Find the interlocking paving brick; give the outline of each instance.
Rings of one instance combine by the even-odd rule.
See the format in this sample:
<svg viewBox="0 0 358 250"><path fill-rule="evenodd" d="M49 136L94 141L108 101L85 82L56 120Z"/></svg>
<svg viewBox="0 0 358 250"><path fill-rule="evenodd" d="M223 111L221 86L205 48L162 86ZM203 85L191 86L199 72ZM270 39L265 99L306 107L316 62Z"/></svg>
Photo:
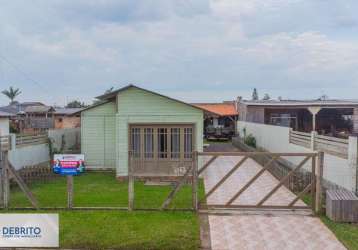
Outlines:
<svg viewBox="0 0 358 250"><path fill-rule="evenodd" d="M240 249L265 249L269 250L288 249L310 249L315 250L319 249L330 250L334 250L345 249L345 247L338 241L334 235L317 217L297 215L282 215L278 216L258 215L237 215L223 216L209 215L210 230L211 236L211 244L213 250Z"/></svg>

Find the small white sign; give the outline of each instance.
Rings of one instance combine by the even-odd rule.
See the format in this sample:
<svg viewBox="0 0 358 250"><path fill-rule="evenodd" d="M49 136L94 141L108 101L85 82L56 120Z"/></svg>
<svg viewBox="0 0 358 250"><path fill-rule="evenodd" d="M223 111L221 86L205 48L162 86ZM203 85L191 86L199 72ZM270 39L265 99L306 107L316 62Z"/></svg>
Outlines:
<svg viewBox="0 0 358 250"><path fill-rule="evenodd" d="M58 214L0 214L0 247L59 247L59 218Z"/></svg>

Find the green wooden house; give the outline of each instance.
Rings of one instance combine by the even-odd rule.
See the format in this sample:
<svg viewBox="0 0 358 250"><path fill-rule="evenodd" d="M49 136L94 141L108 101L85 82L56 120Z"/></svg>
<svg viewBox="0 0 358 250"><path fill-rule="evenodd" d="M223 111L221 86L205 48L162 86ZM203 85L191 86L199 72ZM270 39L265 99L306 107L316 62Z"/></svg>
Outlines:
<svg viewBox="0 0 358 250"><path fill-rule="evenodd" d="M203 110L197 107L133 85L128 86L98 97L99 102L81 111L81 150L85 157L87 167L93 169L115 169L118 178L128 176L129 165L137 175L148 176L180 176L192 162L192 151L202 151L203 143L202 139L203 131Z"/></svg>

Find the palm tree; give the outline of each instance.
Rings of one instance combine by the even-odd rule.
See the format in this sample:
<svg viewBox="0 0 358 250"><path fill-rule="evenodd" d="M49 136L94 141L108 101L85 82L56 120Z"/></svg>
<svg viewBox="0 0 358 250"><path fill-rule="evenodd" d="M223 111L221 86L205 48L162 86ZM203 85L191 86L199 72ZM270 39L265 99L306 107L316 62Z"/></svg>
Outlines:
<svg viewBox="0 0 358 250"><path fill-rule="evenodd" d="M19 88L16 88L16 89L11 86L8 90L3 90L1 93L8 97L11 101L11 103L13 103L16 97L21 94L21 92Z"/></svg>

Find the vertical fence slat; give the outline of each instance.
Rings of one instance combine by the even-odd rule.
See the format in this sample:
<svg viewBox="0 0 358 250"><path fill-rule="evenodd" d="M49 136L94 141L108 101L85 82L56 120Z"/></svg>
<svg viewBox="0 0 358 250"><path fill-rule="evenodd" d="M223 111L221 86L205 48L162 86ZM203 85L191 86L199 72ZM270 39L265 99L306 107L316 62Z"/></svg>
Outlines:
<svg viewBox="0 0 358 250"><path fill-rule="evenodd" d="M311 206L313 211L316 211L316 177L316 156L314 156L312 157L311 168Z"/></svg>
<svg viewBox="0 0 358 250"><path fill-rule="evenodd" d="M10 184L8 166L8 157L7 152L4 152L3 157L3 170L4 182L3 190L4 204L4 208L8 208L9 207L10 195Z"/></svg>
<svg viewBox="0 0 358 250"><path fill-rule="evenodd" d="M73 207L73 176L68 175L67 178L67 207L70 209L74 208Z"/></svg>
<svg viewBox="0 0 358 250"><path fill-rule="evenodd" d="M316 189L315 208L315 212L317 213L321 211L322 203L322 187L323 171L324 157L324 153L322 152L318 152L317 168L316 183Z"/></svg>

